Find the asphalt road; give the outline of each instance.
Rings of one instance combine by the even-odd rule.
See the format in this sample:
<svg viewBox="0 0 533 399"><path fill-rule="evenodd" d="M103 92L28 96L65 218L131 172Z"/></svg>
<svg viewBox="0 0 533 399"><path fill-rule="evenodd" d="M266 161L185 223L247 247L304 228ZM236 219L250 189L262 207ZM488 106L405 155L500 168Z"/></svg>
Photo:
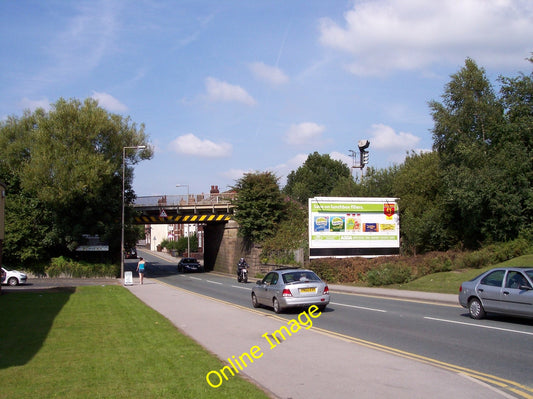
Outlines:
<svg viewBox="0 0 533 399"><path fill-rule="evenodd" d="M533 392L533 320L497 317L492 317L482 320L473 320L468 317L468 312L457 304L435 303L424 301L340 292L331 290L331 303L320 318L314 322L315 327L351 338L368 346L436 364L440 362L459 370L463 368L488 375L490 380L493 376L517 386L523 385ZM174 286L251 309L251 289L255 282L253 278L248 284L238 283L236 277L212 273L183 274L177 272L177 260L172 262L148 252L141 252L147 261L147 277L154 278ZM43 289L55 287L72 287L81 285L108 284L120 284L118 279L30 279L28 285L17 287L2 286L3 291ZM137 260L125 260L125 271L132 271L137 279L135 271ZM281 315L288 320L294 318L298 310ZM273 314L272 309L262 308L257 311Z"/></svg>
<svg viewBox="0 0 533 399"><path fill-rule="evenodd" d="M408 353L416 357L422 357L494 376L533 388L533 320L494 317L479 321L470 319L466 310L457 305L432 303L337 292L333 291L330 305L314 325L319 328L381 346ZM251 308L251 291L254 281L245 284L237 282L237 278L213 273L182 274L177 272L176 265L146 252L145 257L148 262L147 277L160 279L166 283L224 301ZM128 260L125 269L134 271L136 264L135 260ZM281 316L290 319L299 311L295 311ZM272 313L271 309L259 309L266 313Z"/></svg>

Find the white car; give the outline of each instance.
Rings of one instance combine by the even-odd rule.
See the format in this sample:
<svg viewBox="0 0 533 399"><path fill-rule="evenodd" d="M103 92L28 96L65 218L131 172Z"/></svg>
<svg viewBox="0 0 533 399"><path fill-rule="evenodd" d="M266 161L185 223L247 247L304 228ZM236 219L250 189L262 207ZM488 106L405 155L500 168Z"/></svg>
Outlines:
<svg viewBox="0 0 533 399"><path fill-rule="evenodd" d="M24 273L20 272L16 270L9 270L3 267L2 268L2 279L1 283L3 284L7 284L11 286L15 286L17 285L26 283L27 277L28 276Z"/></svg>

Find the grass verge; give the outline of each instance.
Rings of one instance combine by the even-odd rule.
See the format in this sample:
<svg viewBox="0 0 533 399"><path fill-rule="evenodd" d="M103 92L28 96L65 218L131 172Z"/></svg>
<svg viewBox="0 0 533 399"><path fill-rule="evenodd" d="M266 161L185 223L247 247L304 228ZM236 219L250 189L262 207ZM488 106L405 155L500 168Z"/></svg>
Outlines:
<svg viewBox="0 0 533 399"><path fill-rule="evenodd" d="M391 288L429 292L455 294L459 294L459 288L462 282L467 281L477 276L487 270L497 267L511 267L518 266L533 267L533 255L525 255L494 265L488 266L478 269L473 269L457 270L430 274L404 284L395 284L386 287Z"/></svg>
<svg viewBox="0 0 533 399"><path fill-rule="evenodd" d="M82 287L60 291L34 292L10 292L0 296L0 398L245 398L269 398L266 394L251 383L238 376L231 378L216 389L209 386L205 379L207 372L223 368L222 362L188 337L183 335L165 318L145 305L127 290L119 285Z"/></svg>

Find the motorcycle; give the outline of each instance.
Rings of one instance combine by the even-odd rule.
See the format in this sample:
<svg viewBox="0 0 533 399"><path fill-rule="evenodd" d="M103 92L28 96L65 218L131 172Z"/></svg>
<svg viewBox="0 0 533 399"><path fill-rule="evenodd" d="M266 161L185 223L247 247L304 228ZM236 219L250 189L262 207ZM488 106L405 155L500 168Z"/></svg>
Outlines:
<svg viewBox="0 0 533 399"><path fill-rule="evenodd" d="M239 266L238 269L238 282L242 282L247 283L248 281L248 274L247 265L243 265L245 266Z"/></svg>

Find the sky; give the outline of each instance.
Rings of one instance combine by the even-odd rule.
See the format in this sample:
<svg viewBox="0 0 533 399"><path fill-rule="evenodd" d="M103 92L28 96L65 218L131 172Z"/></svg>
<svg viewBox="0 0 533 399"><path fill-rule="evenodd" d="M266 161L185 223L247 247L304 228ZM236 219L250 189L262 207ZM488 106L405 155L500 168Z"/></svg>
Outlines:
<svg viewBox="0 0 533 399"><path fill-rule="evenodd" d="M533 0L228 0L76 0L0 0L0 120L40 107L48 110L59 98L96 99L102 107L144 125L155 156L135 166L134 189L138 196L195 194L208 193L213 184L226 192L244 173L273 171L283 188L288 174L302 165L308 155L316 151L351 165L350 149L358 153L358 140L370 140L369 165L379 169L402 163L409 151L431 151L433 122L428 101L440 100L451 75L459 71L468 56L478 63L497 90L497 77L531 73L532 64L526 61L533 51Z"/></svg>

